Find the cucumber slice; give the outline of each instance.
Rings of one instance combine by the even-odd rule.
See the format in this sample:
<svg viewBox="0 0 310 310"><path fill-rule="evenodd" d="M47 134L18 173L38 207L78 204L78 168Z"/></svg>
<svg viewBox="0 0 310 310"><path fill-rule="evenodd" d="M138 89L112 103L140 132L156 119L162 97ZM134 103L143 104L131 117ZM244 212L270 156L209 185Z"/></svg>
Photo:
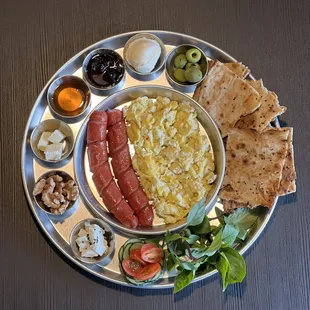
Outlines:
<svg viewBox="0 0 310 310"><path fill-rule="evenodd" d="M122 247L120 248L118 254L118 258L120 262L122 261L123 257L124 246L120 246Z"/></svg>
<svg viewBox="0 0 310 310"><path fill-rule="evenodd" d="M143 248L141 247L145 244L143 243L135 243L131 245L130 250L131 252L133 250Z"/></svg>
<svg viewBox="0 0 310 310"><path fill-rule="evenodd" d="M124 244L123 246L127 246L125 245L136 243L140 243L144 241L140 239L128 239Z"/></svg>
<svg viewBox="0 0 310 310"><path fill-rule="evenodd" d="M126 275L126 279L130 282L134 284L139 286L151 284L151 283L155 282L161 278L162 274L162 270L160 270L155 276L147 280L143 281L138 280L130 276Z"/></svg>
<svg viewBox="0 0 310 310"><path fill-rule="evenodd" d="M147 281L154 282L155 282L161 278L163 273L163 270L162 269L151 279Z"/></svg>
<svg viewBox="0 0 310 310"><path fill-rule="evenodd" d="M147 282L139 281L127 276L126 277L127 281L128 281L133 284L137 286L143 286L148 284Z"/></svg>
<svg viewBox="0 0 310 310"><path fill-rule="evenodd" d="M121 261L123 261L123 259L128 258L129 258L129 250L131 246L131 244L129 244L125 246L124 247L123 253L121 257Z"/></svg>

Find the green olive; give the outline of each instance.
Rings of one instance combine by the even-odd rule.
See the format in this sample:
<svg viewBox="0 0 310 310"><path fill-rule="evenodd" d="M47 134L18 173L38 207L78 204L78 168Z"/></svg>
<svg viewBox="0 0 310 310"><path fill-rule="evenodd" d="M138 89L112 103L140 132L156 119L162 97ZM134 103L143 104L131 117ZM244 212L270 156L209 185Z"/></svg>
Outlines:
<svg viewBox="0 0 310 310"><path fill-rule="evenodd" d="M174 60L174 66L177 68L184 68L185 64L186 66L187 60L187 59L185 54L181 54L177 56L176 57Z"/></svg>
<svg viewBox="0 0 310 310"><path fill-rule="evenodd" d="M183 69L177 68L174 72L174 76L176 80L182 82L186 82L185 75L185 70Z"/></svg>
<svg viewBox="0 0 310 310"><path fill-rule="evenodd" d="M190 82L191 83L195 83L199 82L202 78L202 74L201 70L193 67L188 69L185 72L185 77L186 81Z"/></svg>
<svg viewBox="0 0 310 310"><path fill-rule="evenodd" d="M188 62L186 65L185 70L186 70L192 67L197 68L199 70L201 70L201 68L199 64L198 63L194 63Z"/></svg>
<svg viewBox="0 0 310 310"><path fill-rule="evenodd" d="M189 62L193 63L197 63L201 58L201 53L198 49L194 48L189 49L186 53L186 57Z"/></svg>

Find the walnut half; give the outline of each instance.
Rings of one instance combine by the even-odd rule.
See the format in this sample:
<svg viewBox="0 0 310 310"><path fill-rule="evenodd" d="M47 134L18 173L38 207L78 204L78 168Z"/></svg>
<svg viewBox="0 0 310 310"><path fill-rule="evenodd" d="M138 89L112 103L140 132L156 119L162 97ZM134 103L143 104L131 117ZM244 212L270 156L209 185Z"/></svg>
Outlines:
<svg viewBox="0 0 310 310"><path fill-rule="evenodd" d="M46 179L42 179L38 182L36 184L33 191L34 196L41 194L42 201L46 207L48 207L53 214L63 214L69 206L70 201L74 201L78 198L79 194L79 190L74 180L70 180L64 183L62 177L58 175L53 175Z"/></svg>

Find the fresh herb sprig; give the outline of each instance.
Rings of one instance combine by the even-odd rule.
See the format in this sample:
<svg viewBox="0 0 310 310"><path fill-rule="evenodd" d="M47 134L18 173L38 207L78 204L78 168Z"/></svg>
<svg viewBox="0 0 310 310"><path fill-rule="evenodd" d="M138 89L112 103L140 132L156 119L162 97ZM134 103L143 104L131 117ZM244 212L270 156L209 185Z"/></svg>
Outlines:
<svg viewBox="0 0 310 310"><path fill-rule="evenodd" d="M216 208L217 218L209 218L205 214L205 199L201 199L191 210L187 218L187 226L181 233L171 233L167 231L164 239L164 243L167 247L166 252L167 267L168 271L176 269L178 273L175 279L174 293L179 292L191 283L195 276L205 274L212 270L217 269L222 279L223 292L225 291L228 285L242 281L246 274L246 265L244 259L235 248L241 242L245 240L249 229L254 225L258 218L257 215L250 210L241 208L236 210L233 214L227 215L223 213L220 209ZM219 224L215 226L210 223L218 218Z"/></svg>

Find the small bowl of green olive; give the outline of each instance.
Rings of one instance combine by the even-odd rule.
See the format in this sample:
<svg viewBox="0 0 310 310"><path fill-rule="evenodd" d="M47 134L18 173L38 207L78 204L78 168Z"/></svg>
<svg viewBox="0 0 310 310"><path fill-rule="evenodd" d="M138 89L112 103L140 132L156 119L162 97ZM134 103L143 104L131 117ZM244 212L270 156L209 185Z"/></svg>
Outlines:
<svg viewBox="0 0 310 310"><path fill-rule="evenodd" d="M180 45L173 49L169 54L166 61L166 74L168 82L175 88L181 91L189 93L194 91L197 85L203 80L206 75L208 71L208 61L206 56L202 50L194 45Z"/></svg>

